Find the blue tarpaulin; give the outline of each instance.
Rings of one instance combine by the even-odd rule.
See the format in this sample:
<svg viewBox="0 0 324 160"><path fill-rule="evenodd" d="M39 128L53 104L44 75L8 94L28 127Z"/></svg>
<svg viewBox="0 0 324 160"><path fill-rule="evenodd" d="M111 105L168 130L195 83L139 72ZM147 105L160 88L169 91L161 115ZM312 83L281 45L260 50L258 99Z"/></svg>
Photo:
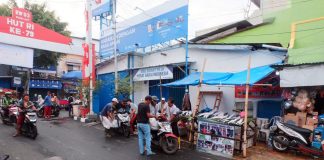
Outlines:
<svg viewBox="0 0 324 160"><path fill-rule="evenodd" d="M246 84L247 73L247 69L243 71L234 73L213 72L204 72L203 75L203 79L202 84L213 85L242 85ZM253 68L250 70L250 83L248 84L252 85L256 83L272 73L275 70L268 65L264 66ZM193 85L198 85L199 83L200 76L200 72L195 72L184 78L180 80L170 83L164 84L161 86L174 86Z"/></svg>
<svg viewBox="0 0 324 160"><path fill-rule="evenodd" d="M70 72L69 72L61 76L63 77L60 78L65 79L82 79L82 72L80 71L72 71Z"/></svg>

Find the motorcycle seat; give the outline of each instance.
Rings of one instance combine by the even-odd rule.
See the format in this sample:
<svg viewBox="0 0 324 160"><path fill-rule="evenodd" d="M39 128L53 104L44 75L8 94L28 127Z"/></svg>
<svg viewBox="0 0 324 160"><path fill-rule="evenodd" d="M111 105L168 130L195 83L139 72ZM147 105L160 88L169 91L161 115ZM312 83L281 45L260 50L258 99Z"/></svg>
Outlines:
<svg viewBox="0 0 324 160"><path fill-rule="evenodd" d="M299 133L300 133L305 136L309 137L311 135L312 131L308 129L302 128L291 124L285 123L284 125L290 128Z"/></svg>

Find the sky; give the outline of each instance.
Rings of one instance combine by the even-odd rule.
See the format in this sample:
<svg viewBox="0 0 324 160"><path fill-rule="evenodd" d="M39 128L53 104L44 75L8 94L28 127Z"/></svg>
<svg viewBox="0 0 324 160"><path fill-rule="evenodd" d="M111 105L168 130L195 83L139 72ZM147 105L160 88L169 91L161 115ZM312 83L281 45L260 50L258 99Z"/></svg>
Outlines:
<svg viewBox="0 0 324 160"><path fill-rule="evenodd" d="M244 19L244 14L248 7L249 0L189 0L189 38L195 38L195 32L201 30L237 21ZM72 31L72 36L81 37L86 36L84 15L85 5L85 0L27 0L31 3L46 3L49 10L54 10L57 16L64 22L68 22L68 30ZM163 3L168 0L117 0L117 21L123 21L135 15L140 14L144 11L159 5ZM93 38L99 38L100 32L99 21L93 21ZM21 7L25 0L16 0ZM249 11L251 14L255 8L252 6ZM7 3L7 0L0 0L0 3ZM136 7L141 9L135 9Z"/></svg>

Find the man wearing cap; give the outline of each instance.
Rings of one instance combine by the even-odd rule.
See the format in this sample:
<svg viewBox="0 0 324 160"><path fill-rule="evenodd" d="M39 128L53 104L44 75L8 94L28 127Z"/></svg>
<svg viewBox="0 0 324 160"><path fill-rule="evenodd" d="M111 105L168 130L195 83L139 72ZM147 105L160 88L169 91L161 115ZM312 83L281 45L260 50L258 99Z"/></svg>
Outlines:
<svg viewBox="0 0 324 160"><path fill-rule="evenodd" d="M156 115L158 113L156 109L158 98L155 96L151 96L152 100L149 106L150 106L150 111L152 115Z"/></svg>
<svg viewBox="0 0 324 160"><path fill-rule="evenodd" d="M114 117L114 110L115 112L117 108L116 107L118 103L118 100L115 98L113 98L111 103L108 103L102 110L100 114L100 118L104 127L109 130L112 126L113 127L117 126L117 122L115 118ZM111 137L110 133L107 132L107 137Z"/></svg>
<svg viewBox="0 0 324 160"><path fill-rule="evenodd" d="M163 108L165 108L165 107L167 104L164 97L160 99L162 100L157 104L156 108L156 112L159 113L161 113Z"/></svg>

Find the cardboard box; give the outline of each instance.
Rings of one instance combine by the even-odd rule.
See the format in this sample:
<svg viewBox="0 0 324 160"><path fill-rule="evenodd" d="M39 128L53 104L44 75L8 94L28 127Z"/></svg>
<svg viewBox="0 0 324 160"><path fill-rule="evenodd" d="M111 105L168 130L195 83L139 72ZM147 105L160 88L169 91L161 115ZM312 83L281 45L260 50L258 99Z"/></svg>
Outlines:
<svg viewBox="0 0 324 160"><path fill-rule="evenodd" d="M301 127L306 124L307 114L308 113L299 112L298 111L296 115L298 118L298 126Z"/></svg>
<svg viewBox="0 0 324 160"><path fill-rule="evenodd" d="M296 125L297 127L298 123L298 119L299 120L297 116L293 115L288 115L290 114L284 116L284 122L289 124Z"/></svg>
<svg viewBox="0 0 324 160"><path fill-rule="evenodd" d="M307 125L311 125L312 126L317 125L318 121L318 119L314 119L311 117L307 117L306 124Z"/></svg>
<svg viewBox="0 0 324 160"><path fill-rule="evenodd" d="M312 131L315 129L315 126L309 125L303 125L302 128L308 129Z"/></svg>

